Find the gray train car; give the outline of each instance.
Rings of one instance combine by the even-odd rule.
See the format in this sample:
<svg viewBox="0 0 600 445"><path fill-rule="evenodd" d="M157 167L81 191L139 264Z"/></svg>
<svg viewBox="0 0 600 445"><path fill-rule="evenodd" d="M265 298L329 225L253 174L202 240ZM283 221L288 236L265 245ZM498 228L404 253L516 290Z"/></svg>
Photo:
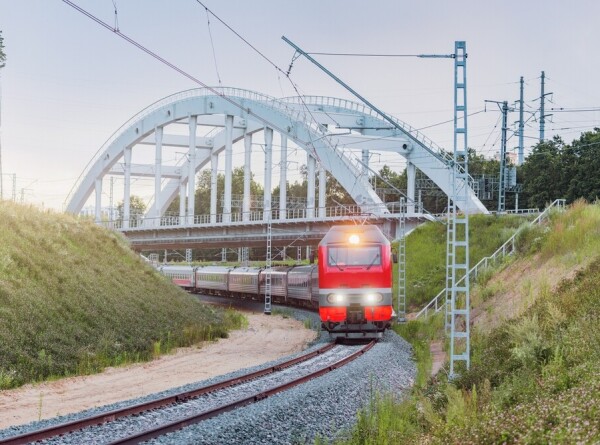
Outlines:
<svg viewBox="0 0 600 445"><path fill-rule="evenodd" d="M239 294L246 296L258 297L259 293L259 276L262 269L250 267L238 267L229 270L229 276L228 289L230 293Z"/></svg>
<svg viewBox="0 0 600 445"><path fill-rule="evenodd" d="M288 300L294 300L302 304L310 305L312 298L312 274L316 266L312 265L305 266L299 266L289 269L287 280L288 285L287 296Z"/></svg>
<svg viewBox="0 0 600 445"><path fill-rule="evenodd" d="M319 303L319 288L318 269L318 265L314 265L311 274L311 300L314 307L318 307Z"/></svg>
<svg viewBox="0 0 600 445"><path fill-rule="evenodd" d="M274 301L285 302L287 295L287 274L290 267L273 267L270 272L271 278L271 295ZM262 270L260 274L260 294L264 296L267 270Z"/></svg>
<svg viewBox="0 0 600 445"><path fill-rule="evenodd" d="M167 265L160 266L159 271L166 276L176 285L181 287L185 289L193 289L195 285L194 267L187 265Z"/></svg>
<svg viewBox="0 0 600 445"><path fill-rule="evenodd" d="M228 290L229 273L231 269L230 267L218 266L205 266L195 268L195 289L199 292L205 292L214 295L225 295Z"/></svg>

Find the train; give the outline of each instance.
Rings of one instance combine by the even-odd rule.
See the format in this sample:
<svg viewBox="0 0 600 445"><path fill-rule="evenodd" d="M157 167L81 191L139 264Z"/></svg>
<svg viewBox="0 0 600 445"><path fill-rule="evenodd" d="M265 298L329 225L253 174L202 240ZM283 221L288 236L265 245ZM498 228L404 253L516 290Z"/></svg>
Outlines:
<svg viewBox="0 0 600 445"><path fill-rule="evenodd" d="M273 303L319 310L322 327L334 337L359 338L378 338L390 327L395 315L392 305L392 270L393 258L390 243L377 226L362 225L358 226L333 226L318 245L318 264L273 267L269 269L254 267L208 266L175 265L167 264L158 267L159 271L177 285L191 292L209 295L264 301L267 274L270 274L271 296Z"/></svg>

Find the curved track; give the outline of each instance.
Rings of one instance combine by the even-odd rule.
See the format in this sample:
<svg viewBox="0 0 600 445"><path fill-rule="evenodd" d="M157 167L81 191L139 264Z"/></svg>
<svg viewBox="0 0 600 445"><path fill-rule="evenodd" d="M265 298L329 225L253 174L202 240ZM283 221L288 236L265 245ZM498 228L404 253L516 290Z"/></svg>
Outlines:
<svg viewBox="0 0 600 445"><path fill-rule="evenodd" d="M184 408L185 412L197 410L192 414L177 417L177 420L158 423L153 423L152 428L141 427L134 433L129 433L113 439L107 437L104 443L117 444L125 444L138 443L183 428L188 425L200 422L220 414L264 399L274 394L281 392L336 369L350 362L370 349L376 342L372 342L349 354L342 350L343 359L339 357L340 353L335 351L336 343L331 343L319 349L280 364L215 384L163 398L63 424L0 440L0 444L5 445L25 444L42 440L60 440L61 436L75 434L86 428L94 428L117 420L135 416L152 411L154 413L185 404L207 394L213 394L217 400L221 399L219 392L245 383L259 381L277 373L298 366L320 355L327 365L318 364L318 369L312 369L307 372L299 369L295 376L304 372L304 376L293 378L285 377L283 382L271 383L264 383L260 389L250 389L246 394L229 401L213 403L213 407L204 410L202 407Z"/></svg>

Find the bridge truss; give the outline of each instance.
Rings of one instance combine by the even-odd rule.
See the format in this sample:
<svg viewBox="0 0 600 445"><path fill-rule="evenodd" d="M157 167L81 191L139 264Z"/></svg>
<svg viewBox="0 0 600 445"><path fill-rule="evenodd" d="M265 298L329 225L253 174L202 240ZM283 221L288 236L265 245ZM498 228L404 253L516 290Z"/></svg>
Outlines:
<svg viewBox="0 0 600 445"><path fill-rule="evenodd" d="M380 199L369 182L369 152L393 152L406 159L408 172L407 215L415 214L415 176L418 169L449 195L453 191L452 181L464 181L461 176L452 174L454 164L451 155L404 122L397 121L402 129L393 128L373 110L359 103L337 98L317 96L278 99L248 90L229 88L207 89L201 88L186 91L169 96L151 105L129 120L108 139L80 177L67 200L67 211L78 215L94 195L94 215L97 222L111 222L116 216L103 214L103 190L107 177L123 176L123 205L117 226L123 230L179 225L245 223L274 219L282 221L291 218L323 219L340 210L327 209L325 205L325 172L330 172L355 201L357 213L384 217L394 211ZM290 143L307 152L308 187L305 208L289 208L286 193L288 147ZM251 209L250 180L252 173L253 138L258 135L265 152L263 209L259 214ZM239 141L244 143L244 191L241 208L232 208L232 145ZM131 180L154 177L154 196L145 215L133 215L131 208ZM195 215L196 174L209 165L211 170L210 215ZM273 163L273 152L280 150L279 176L280 184L279 204L275 205L271 202ZM222 193L222 213L217 213L217 172L219 161L223 156L224 160L225 181ZM151 162L132 163L132 152L144 146L154 146L154 156ZM472 212L488 212L473 191L470 176L467 180L469 187L467 207ZM175 165L167 165L163 160L163 151L170 147L186 150ZM179 196L179 211L177 215L166 216L166 209ZM319 181L319 197L315 196L316 177ZM274 209L269 216L264 209Z"/></svg>

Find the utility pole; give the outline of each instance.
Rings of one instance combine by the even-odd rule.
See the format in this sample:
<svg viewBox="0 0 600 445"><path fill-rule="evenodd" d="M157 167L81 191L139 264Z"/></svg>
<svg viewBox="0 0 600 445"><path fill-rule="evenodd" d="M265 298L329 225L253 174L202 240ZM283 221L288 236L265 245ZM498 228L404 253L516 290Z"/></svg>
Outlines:
<svg viewBox="0 0 600 445"><path fill-rule="evenodd" d="M524 135L524 121L523 117L524 111L524 80L522 75L520 78L520 88L519 111L519 139L518 156L517 165L522 165L524 161L524 141L523 143Z"/></svg>
<svg viewBox="0 0 600 445"><path fill-rule="evenodd" d="M500 165L499 197L498 204L498 213L504 213L506 209L505 208L506 180L506 154L507 132L507 124L508 104L506 100L502 104L502 131L501 142Z"/></svg>
<svg viewBox="0 0 600 445"><path fill-rule="evenodd" d="M545 103L544 105L545 99L545 95L544 91L545 87L545 73L546 72L542 71L541 76L541 88L540 119L540 142L543 142L544 138L545 126Z"/></svg>
<svg viewBox="0 0 600 445"><path fill-rule="evenodd" d="M499 102L499 101L486 100L485 102L489 102L496 103L499 107L502 113L502 123L501 144L501 148L499 157L500 165L499 179L498 196L498 213L504 213L506 209L505 206L505 201L507 178L506 160L507 130L507 116L509 111L513 111L513 109L508 107L508 101Z"/></svg>
<svg viewBox="0 0 600 445"><path fill-rule="evenodd" d="M545 113L545 96L552 94L553 93L545 93L545 73L546 72L542 71L541 76L541 85L540 108L540 130L539 143L543 142L545 138L545 118L551 116L551 114L547 115Z"/></svg>

